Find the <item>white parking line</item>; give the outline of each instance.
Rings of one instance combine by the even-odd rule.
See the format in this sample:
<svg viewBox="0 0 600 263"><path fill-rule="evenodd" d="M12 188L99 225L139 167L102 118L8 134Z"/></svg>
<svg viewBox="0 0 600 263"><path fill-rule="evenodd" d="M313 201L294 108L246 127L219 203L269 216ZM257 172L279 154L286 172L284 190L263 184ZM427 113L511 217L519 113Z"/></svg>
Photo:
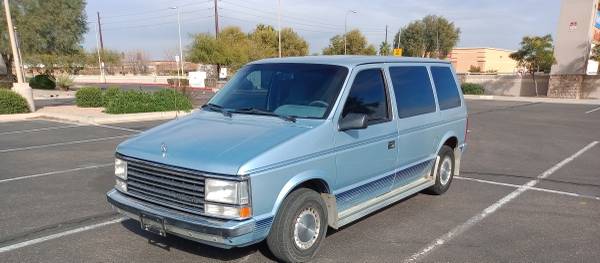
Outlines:
<svg viewBox="0 0 600 263"><path fill-rule="evenodd" d="M403 261L406 262L414 262L419 260L435 249L443 245L481 221L488 216L494 213L500 208L514 199L532 187L539 183L540 179L546 178L576 158L596 145L599 141L594 141L567 158L563 160L541 174L535 179L521 186L485 209L478 214L472 217L462 224L457 226L448 232L427 245L423 249Z"/></svg>
<svg viewBox="0 0 600 263"><path fill-rule="evenodd" d="M550 193L575 197L590 199L596 200L600 201L600 197L569 192L555 190L543 188L533 187L527 187L527 190L531 190ZM496 185L517 188L522 187L522 185L512 184L508 183L504 183L492 181L473 178L460 176L460 177L456 176L458 177L453 177L456 179L476 182Z"/></svg>
<svg viewBox="0 0 600 263"><path fill-rule="evenodd" d="M17 249L36 244L66 236L90 230L104 226L113 224L121 222L127 218L118 218L111 220L107 221L70 230L50 235L30 240L3 247L0 247L0 253L6 252Z"/></svg>
<svg viewBox="0 0 600 263"><path fill-rule="evenodd" d="M53 127L39 128L33 129L19 130L15 131L1 132L0 135L5 135L16 134L27 133L43 131L55 130L62 129L78 127L81 127L85 125L74 124L76 125L55 126Z"/></svg>
<svg viewBox="0 0 600 263"><path fill-rule="evenodd" d="M8 182L21 180L40 177L59 174L84 170L93 169L111 166L115 164L112 163L105 163L107 164L93 165L89 166L70 169L59 171L55 171L49 172L30 175L23 176L11 178L0 180L0 183L4 183Z"/></svg>
<svg viewBox="0 0 600 263"><path fill-rule="evenodd" d="M65 142L49 144L32 146L15 148L4 149L0 150L0 153L28 150L59 146L77 144L92 142L104 141L109 140L121 138L129 137L132 135L130 134L126 135L115 136L99 138L94 139L80 140Z"/></svg>
<svg viewBox="0 0 600 263"><path fill-rule="evenodd" d="M593 109L585 112L585 114L587 114L600 110L600 107Z"/></svg>

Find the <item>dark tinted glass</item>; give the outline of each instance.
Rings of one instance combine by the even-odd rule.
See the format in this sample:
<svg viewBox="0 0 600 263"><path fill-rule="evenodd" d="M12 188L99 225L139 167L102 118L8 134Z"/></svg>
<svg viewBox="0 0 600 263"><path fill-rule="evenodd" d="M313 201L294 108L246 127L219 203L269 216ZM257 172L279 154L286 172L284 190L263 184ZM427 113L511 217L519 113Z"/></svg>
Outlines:
<svg viewBox="0 0 600 263"><path fill-rule="evenodd" d="M447 67L431 67L432 76L435 86L439 104L441 110L448 109L461 106L461 102L457 87L452 71Z"/></svg>
<svg viewBox="0 0 600 263"><path fill-rule="evenodd" d="M434 96L427 69L422 66L409 66L405 67L390 67L389 69L396 99L399 117L404 118L426 113L435 112L436 109Z"/></svg>
<svg viewBox="0 0 600 263"><path fill-rule="evenodd" d="M385 84L381 69L368 69L362 71L357 74L352 85L351 89L343 110L342 117L344 117L349 113L356 113L367 114L369 123L374 123L388 120L388 105L386 97Z"/></svg>

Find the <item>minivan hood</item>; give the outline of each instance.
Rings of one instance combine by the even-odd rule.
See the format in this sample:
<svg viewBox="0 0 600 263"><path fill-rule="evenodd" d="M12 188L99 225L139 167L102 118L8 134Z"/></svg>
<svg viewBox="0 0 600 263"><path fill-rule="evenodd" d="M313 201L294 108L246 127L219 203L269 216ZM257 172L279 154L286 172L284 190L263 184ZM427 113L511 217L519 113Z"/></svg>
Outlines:
<svg viewBox="0 0 600 263"><path fill-rule="evenodd" d="M118 153L127 156L160 163L212 173L227 175L236 175L242 165L251 159L275 146L309 130L311 126L304 126L270 117L242 115L234 114L231 118L223 116L217 113L201 111L184 118L166 123L143 133L120 144L117 148ZM166 154L162 153L163 148L166 148Z"/></svg>

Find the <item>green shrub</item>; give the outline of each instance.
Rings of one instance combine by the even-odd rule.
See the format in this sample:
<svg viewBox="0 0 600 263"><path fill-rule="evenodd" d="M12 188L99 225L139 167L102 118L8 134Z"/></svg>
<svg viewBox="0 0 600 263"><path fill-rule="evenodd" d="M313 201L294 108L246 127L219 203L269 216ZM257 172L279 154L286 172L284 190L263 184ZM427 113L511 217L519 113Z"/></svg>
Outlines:
<svg viewBox="0 0 600 263"><path fill-rule="evenodd" d="M62 90L67 90L73 85L74 81L73 77L68 74L64 73L65 74L58 75L56 78L56 86L57 86Z"/></svg>
<svg viewBox="0 0 600 263"><path fill-rule="evenodd" d="M78 90L75 95L76 99L76 105L80 107L99 107L103 106L103 95L101 89L97 87L85 87Z"/></svg>
<svg viewBox="0 0 600 263"><path fill-rule="evenodd" d="M8 90L0 89L0 114L8 114L25 113L29 112L27 101L23 97L16 93L12 91Z"/></svg>
<svg viewBox="0 0 600 263"><path fill-rule="evenodd" d="M121 91L118 87L112 86L114 87L110 87L104 92L103 97L103 105L101 106L107 107L110 102L111 101L115 99L115 97L117 97Z"/></svg>
<svg viewBox="0 0 600 263"><path fill-rule="evenodd" d="M11 89L13 85L13 82L0 81L0 89Z"/></svg>
<svg viewBox="0 0 600 263"><path fill-rule="evenodd" d="M169 78L168 80L167 78L167 83L171 86L175 86L175 87L179 86L178 83L179 80L181 82L180 86L189 86L189 80L187 79Z"/></svg>
<svg viewBox="0 0 600 263"><path fill-rule="evenodd" d="M110 100L106 108L107 113L117 114L130 113L151 112L166 111L183 110L188 111L192 109L191 101L185 96L175 91L165 89L154 93L149 93L137 91L125 91L119 92L117 96Z"/></svg>
<svg viewBox="0 0 600 263"><path fill-rule="evenodd" d="M36 89L41 89L52 90L56 88L56 84L54 78L48 75L37 75L30 80L29 84L31 88Z"/></svg>
<svg viewBox="0 0 600 263"><path fill-rule="evenodd" d="M463 83L461 86L461 87L463 94L479 95L483 95L484 93L484 89L482 85L473 83Z"/></svg>

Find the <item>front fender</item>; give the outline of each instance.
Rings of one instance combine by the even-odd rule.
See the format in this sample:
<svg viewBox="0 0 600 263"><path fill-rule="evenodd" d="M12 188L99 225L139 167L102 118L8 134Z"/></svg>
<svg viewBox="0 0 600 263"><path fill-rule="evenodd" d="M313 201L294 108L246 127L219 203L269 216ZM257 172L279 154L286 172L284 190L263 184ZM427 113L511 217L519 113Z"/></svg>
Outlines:
<svg viewBox="0 0 600 263"><path fill-rule="evenodd" d="M328 189L332 184L331 178L328 179L329 175L324 171L320 170L309 170L298 174L292 177L282 188L277 197L273 206L272 215L275 216L281 205L283 201L288 194L298 186L305 182L316 179L324 181Z"/></svg>

